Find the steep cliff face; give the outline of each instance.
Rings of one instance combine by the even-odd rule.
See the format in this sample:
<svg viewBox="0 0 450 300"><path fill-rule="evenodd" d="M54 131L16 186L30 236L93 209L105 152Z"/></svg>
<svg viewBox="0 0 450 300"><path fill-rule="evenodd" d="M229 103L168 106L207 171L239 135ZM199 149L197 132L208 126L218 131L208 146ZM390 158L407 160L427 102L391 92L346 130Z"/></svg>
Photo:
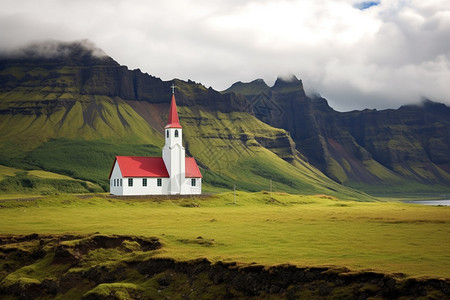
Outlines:
<svg viewBox="0 0 450 300"><path fill-rule="evenodd" d="M396 164L410 161L423 162L431 162L445 165L450 162L449 153L443 149L448 149L449 140L450 108L442 104L435 103L430 101L425 101L422 105L401 107L397 110L373 111L365 111L358 113L348 113L344 115L344 123L354 135L358 142L369 150L377 160L386 165L392 167ZM396 145L391 141L395 141L401 145Z"/></svg>
<svg viewBox="0 0 450 300"><path fill-rule="evenodd" d="M236 95L224 95L210 88L208 89L201 85L191 81L185 82L178 80L165 82L160 79L142 72L138 69L131 71L125 66L121 66L111 58L106 56L97 57L87 50L79 50L81 46L75 43L73 48L65 49L63 56L47 57L36 53L22 54L17 57L0 57L0 90L3 94L11 92L7 97L2 97L10 102L16 99L31 101L35 99L41 102L45 99L56 99L60 100L67 99L63 93L83 95L100 95L112 98L116 97L126 100L137 100L157 104L166 102L167 94L172 83L176 83L180 94L177 100L179 105L193 106L200 105L224 112L243 111L248 107L247 100L243 97Z"/></svg>
<svg viewBox="0 0 450 300"><path fill-rule="evenodd" d="M273 126L287 130L295 142L297 150L304 154L310 162L336 181L349 185L372 190L371 185L387 187L391 191L401 190L413 182L422 183L415 186L418 190L424 188L423 184L435 184L446 186L450 183L449 167L450 157L450 108L442 104L426 101L421 105L404 106L396 110L369 110L341 113L333 110L323 98L306 96L301 81L294 77L289 80L277 79L273 88L261 84L261 80L246 83L237 83L224 92L241 94L245 96L251 104L256 117Z"/></svg>

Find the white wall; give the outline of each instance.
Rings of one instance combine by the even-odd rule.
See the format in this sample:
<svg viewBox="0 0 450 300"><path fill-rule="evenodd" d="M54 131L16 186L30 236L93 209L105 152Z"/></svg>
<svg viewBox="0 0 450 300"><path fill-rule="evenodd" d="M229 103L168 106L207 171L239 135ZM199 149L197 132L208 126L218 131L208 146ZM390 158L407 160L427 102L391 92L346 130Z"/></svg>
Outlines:
<svg viewBox="0 0 450 300"><path fill-rule="evenodd" d="M165 195L169 193L169 178L162 178L162 186L157 187L157 178L147 178L147 186L143 186L143 178L133 178L133 187L128 186L128 178L123 178L123 195Z"/></svg>
<svg viewBox="0 0 450 300"><path fill-rule="evenodd" d="M119 167L117 161L114 165L110 180L110 193L113 195L164 195L169 194L169 185L170 181L169 178L162 178L162 186L158 187L157 184L157 178L147 178L147 185L145 188L143 185L143 178L133 178L133 186L131 187L128 186L128 178L123 178ZM116 180L116 185L114 185L114 180ZM119 184L122 180L122 185Z"/></svg>
<svg viewBox="0 0 450 300"><path fill-rule="evenodd" d="M188 194L186 195L193 194L201 194L202 184L202 178L195 178L196 182L196 185L194 186L191 185L192 183L191 179L194 179L192 178L185 178L184 182L182 186L183 188L181 194Z"/></svg>
<svg viewBox="0 0 450 300"><path fill-rule="evenodd" d="M116 161L114 165L113 170L111 174L110 183L110 193L114 195L123 195L123 184L120 186L120 179L122 179L123 178L117 161ZM114 185L114 180L116 180L116 185ZM122 183L123 183L123 179L122 181Z"/></svg>

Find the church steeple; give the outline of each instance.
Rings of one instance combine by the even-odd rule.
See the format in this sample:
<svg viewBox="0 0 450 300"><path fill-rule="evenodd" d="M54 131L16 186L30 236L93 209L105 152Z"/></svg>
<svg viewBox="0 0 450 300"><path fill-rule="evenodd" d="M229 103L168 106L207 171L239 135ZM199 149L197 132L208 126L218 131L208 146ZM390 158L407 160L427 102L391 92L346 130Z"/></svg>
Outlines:
<svg viewBox="0 0 450 300"><path fill-rule="evenodd" d="M175 86L172 84L172 97L169 111L167 124L165 127L165 146L163 147L162 156L170 178L169 185L169 193L174 194L185 193L182 190L186 180L185 175L185 149L182 145L182 128L179 122L174 92Z"/></svg>
<svg viewBox="0 0 450 300"><path fill-rule="evenodd" d="M175 85L172 85L172 97L170 106L169 110L168 121L166 126L164 127L167 128L182 128L179 122L179 120L177 110L176 102L174 92Z"/></svg>

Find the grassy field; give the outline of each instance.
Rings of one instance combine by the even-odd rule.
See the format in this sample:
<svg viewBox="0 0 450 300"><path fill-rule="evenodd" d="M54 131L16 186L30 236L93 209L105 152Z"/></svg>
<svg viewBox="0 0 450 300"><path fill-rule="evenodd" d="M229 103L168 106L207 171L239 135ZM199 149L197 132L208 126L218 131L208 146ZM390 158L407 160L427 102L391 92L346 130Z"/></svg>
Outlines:
<svg viewBox="0 0 450 300"><path fill-rule="evenodd" d="M102 188L97 184L87 181L73 178L65 175L41 170L26 170L8 167L0 165L0 193L3 194L0 198L34 197L40 195L52 195L66 192L67 193L101 192Z"/></svg>
<svg viewBox="0 0 450 300"><path fill-rule="evenodd" d="M426 276L450 278L450 207L435 207L389 202L361 202L347 201L324 195L306 196L275 193L271 196L268 192L252 193L238 192L235 206L233 192L208 196L188 198L120 199L102 195L69 195L47 196L34 199L22 200L3 198L0 202L0 234L85 234L97 232L104 234L120 234L158 237L163 243L163 248L157 251L157 256L185 260L205 257L212 261L229 261L270 265L289 263L301 266L343 266L355 270L372 270L388 273L404 273L413 277Z"/></svg>

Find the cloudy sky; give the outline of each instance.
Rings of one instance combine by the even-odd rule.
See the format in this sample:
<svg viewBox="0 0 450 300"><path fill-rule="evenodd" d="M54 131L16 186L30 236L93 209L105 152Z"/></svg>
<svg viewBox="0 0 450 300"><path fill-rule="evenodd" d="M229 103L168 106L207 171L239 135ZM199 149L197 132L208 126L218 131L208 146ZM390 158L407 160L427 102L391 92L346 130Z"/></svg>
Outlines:
<svg viewBox="0 0 450 300"><path fill-rule="evenodd" d="M307 93L318 93L327 99L332 107L342 111L367 108L396 108L403 104L418 103L423 97L450 104L450 0L389 0L369 1L347 0L100 0L0 0L0 50L17 48L36 41L50 39L68 41L89 39L121 64L133 69L139 68L143 71L166 80L177 78L185 80L190 79L222 91L237 81L248 82L261 77L271 86L278 75L294 74L303 81Z"/></svg>

